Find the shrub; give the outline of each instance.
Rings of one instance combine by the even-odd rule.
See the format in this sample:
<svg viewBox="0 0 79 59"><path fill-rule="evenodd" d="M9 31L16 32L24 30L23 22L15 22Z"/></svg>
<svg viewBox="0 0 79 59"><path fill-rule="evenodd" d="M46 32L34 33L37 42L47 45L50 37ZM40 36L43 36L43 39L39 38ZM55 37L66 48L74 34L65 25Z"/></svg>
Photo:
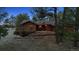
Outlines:
<svg viewBox="0 0 79 59"><path fill-rule="evenodd" d="M5 37L8 33L8 29L4 27L0 27L0 40L1 38L1 37Z"/></svg>

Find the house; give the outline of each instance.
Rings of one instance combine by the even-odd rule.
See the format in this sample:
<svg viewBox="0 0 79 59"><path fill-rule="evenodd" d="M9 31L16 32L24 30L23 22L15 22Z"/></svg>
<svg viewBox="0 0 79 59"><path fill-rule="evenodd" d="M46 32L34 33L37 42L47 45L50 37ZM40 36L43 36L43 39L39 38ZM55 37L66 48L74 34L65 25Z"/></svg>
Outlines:
<svg viewBox="0 0 79 59"><path fill-rule="evenodd" d="M50 24L44 23L35 23L31 21L29 21L23 20L25 21L21 22L20 26L15 29L19 32L23 31L25 32L29 32L40 31L53 31L54 30L54 26Z"/></svg>
<svg viewBox="0 0 79 59"><path fill-rule="evenodd" d="M25 21L21 22L19 27L16 27L16 33L17 33L22 36L23 36L36 31L55 31L55 25L53 25L53 23L46 22L48 23L44 22L39 22L35 23L35 22L23 20ZM73 27L68 25L69 26L65 26L64 28L66 32L70 32L74 31L74 28Z"/></svg>

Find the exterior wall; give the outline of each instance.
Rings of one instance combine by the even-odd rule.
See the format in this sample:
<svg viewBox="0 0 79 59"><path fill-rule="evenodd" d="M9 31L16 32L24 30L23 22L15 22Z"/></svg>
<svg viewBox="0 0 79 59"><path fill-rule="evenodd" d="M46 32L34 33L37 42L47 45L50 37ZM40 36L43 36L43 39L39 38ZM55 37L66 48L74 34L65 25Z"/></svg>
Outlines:
<svg viewBox="0 0 79 59"><path fill-rule="evenodd" d="M45 26L43 25L37 25L37 31L45 31Z"/></svg>
<svg viewBox="0 0 79 59"><path fill-rule="evenodd" d="M25 32L30 31L30 32L33 31L55 31L55 26L47 25L48 24L44 25L37 25L30 23L26 23L24 24L20 27L17 27L16 30L20 32L23 31L27 31ZM73 32L74 30L74 28L72 27L64 27L65 31L69 32Z"/></svg>
<svg viewBox="0 0 79 59"><path fill-rule="evenodd" d="M37 27L37 31L54 31L54 27L46 24L47 25L38 25Z"/></svg>
<svg viewBox="0 0 79 59"><path fill-rule="evenodd" d="M54 30L53 26L47 25L45 25L45 30L48 31L53 31Z"/></svg>
<svg viewBox="0 0 79 59"><path fill-rule="evenodd" d="M23 25L23 31L27 31L25 32L30 31L31 32L32 31L36 31L36 25L31 23L27 23Z"/></svg>

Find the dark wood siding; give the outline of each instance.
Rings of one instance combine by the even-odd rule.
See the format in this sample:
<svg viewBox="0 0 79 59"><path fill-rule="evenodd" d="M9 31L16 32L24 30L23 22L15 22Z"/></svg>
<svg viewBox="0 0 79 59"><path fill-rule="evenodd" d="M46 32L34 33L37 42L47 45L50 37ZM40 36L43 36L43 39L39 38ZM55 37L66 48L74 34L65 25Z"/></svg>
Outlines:
<svg viewBox="0 0 79 59"><path fill-rule="evenodd" d="M43 24L45 25L38 25L37 27L37 31L53 31L54 30L54 26L47 24Z"/></svg>

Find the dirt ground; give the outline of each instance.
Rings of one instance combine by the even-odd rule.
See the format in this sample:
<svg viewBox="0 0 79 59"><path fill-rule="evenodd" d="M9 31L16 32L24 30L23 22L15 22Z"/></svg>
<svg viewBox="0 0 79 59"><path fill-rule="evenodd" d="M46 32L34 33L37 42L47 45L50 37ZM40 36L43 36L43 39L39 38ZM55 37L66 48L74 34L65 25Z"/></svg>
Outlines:
<svg viewBox="0 0 79 59"><path fill-rule="evenodd" d="M23 37L17 36L12 33L16 30L14 28L10 28L9 30L9 34L5 37L0 40L0 50L3 51L72 51L76 49L72 49L70 45L72 45L72 43L63 44L57 45L56 42L55 35L54 37L53 32L44 32L46 31L39 32L39 31L35 33L30 34L29 36ZM77 50L79 50L78 48Z"/></svg>

